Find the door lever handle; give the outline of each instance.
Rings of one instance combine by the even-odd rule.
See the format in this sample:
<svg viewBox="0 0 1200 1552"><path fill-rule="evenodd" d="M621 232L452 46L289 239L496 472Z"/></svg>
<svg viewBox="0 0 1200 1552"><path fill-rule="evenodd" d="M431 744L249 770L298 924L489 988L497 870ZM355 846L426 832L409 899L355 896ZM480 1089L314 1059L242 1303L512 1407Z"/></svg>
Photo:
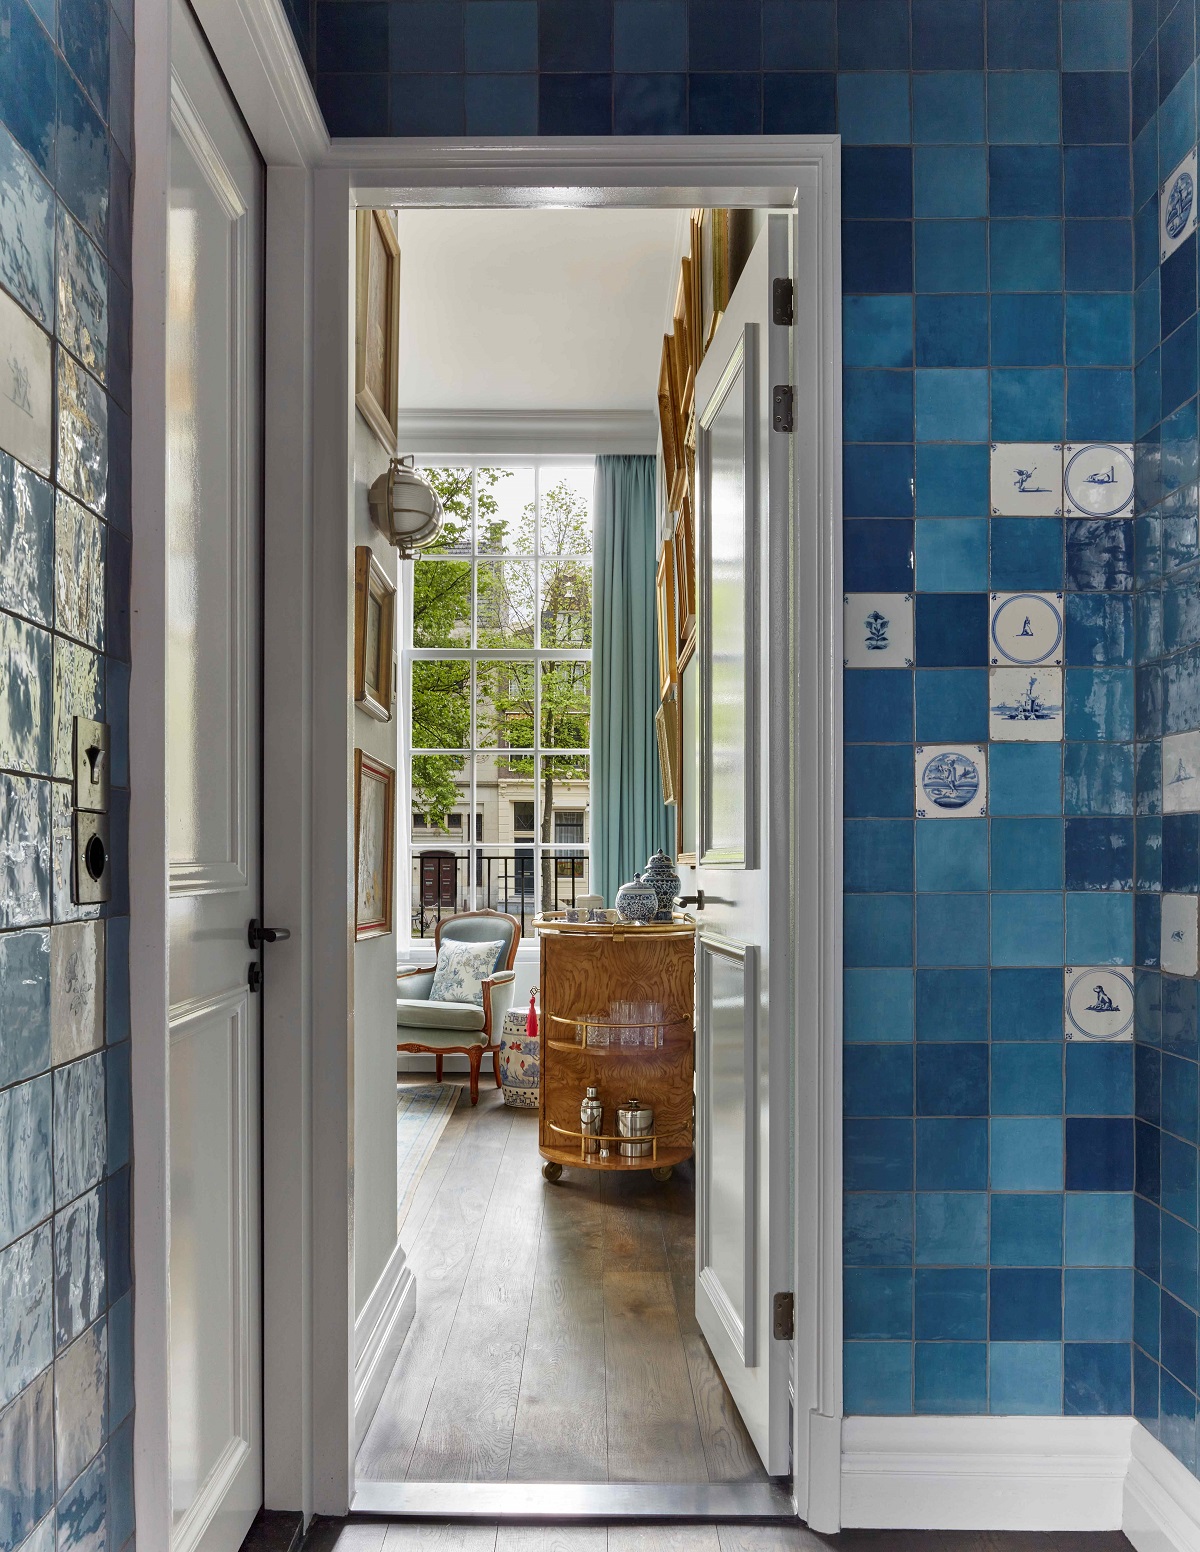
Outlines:
<svg viewBox="0 0 1200 1552"><path fill-rule="evenodd" d="M250 949L258 949L261 945L289 940L290 936L290 929L263 927L257 919L252 919L249 924L247 936Z"/></svg>
<svg viewBox="0 0 1200 1552"><path fill-rule="evenodd" d="M682 907L694 904L699 911L705 909L705 892L701 889L693 896L679 897L676 903Z"/></svg>

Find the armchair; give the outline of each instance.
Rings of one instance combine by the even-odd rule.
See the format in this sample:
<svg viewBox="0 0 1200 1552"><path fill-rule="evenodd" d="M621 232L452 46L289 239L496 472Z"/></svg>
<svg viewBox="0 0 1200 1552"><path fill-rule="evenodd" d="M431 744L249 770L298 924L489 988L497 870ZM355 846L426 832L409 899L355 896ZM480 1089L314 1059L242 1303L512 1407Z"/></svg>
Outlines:
<svg viewBox="0 0 1200 1552"><path fill-rule="evenodd" d="M515 975L514 966L521 930L517 917L485 909L440 920L435 930L435 949L439 955L444 940L482 942L501 940L508 944L500 959L503 967L482 981L482 1007L470 1002L430 1001L436 967L408 970L397 974L397 1051L434 1053L437 1081L442 1082L445 1054L466 1054L470 1064L470 1093L472 1106L478 1103L479 1077L483 1056L491 1052L496 1086L500 1087L499 1040L505 1015L513 1002Z"/></svg>

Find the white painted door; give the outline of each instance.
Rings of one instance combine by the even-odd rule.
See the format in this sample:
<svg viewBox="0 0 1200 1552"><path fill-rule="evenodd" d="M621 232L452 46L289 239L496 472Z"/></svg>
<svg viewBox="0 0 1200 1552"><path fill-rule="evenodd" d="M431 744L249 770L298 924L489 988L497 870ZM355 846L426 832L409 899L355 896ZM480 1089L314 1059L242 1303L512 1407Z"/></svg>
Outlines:
<svg viewBox="0 0 1200 1552"><path fill-rule="evenodd" d="M172 0L172 77L168 275L168 815L170 846L169 1273L172 1552L236 1552L261 1502L259 1128L259 997L249 986L248 923L259 915L260 793L260 567L263 175L258 158L186 4Z"/></svg>
<svg viewBox="0 0 1200 1552"><path fill-rule="evenodd" d="M790 936L789 711L779 674L786 660L790 434L772 430L771 385L788 383L789 327L771 323L771 281L789 276L788 216L770 216L756 243L697 377L699 748L698 920L696 1317L767 1469L774 1476L789 1472L788 1381L789 1341L773 1336L772 1296L790 1288L791 1238L788 1179L791 1009L787 969Z"/></svg>

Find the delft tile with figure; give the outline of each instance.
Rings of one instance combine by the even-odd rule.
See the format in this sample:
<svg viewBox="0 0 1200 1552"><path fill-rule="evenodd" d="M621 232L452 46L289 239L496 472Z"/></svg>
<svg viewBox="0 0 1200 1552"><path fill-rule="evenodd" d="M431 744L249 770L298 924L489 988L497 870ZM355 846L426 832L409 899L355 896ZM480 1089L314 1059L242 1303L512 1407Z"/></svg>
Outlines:
<svg viewBox="0 0 1200 1552"><path fill-rule="evenodd" d="M1160 260L1166 260L1197 227L1196 185L1197 181L1197 151L1194 146L1172 171L1161 185L1159 192L1159 240Z"/></svg>
<svg viewBox="0 0 1200 1552"><path fill-rule="evenodd" d="M987 750L976 744L957 745L918 745L915 749L915 810L917 818L975 818L987 813Z"/></svg>
<svg viewBox="0 0 1200 1552"><path fill-rule="evenodd" d="M1167 813L1200 812L1200 732L1193 731L1165 737L1162 742L1162 812Z"/></svg>
<svg viewBox="0 0 1200 1552"><path fill-rule="evenodd" d="M1023 742L1054 742L1063 738L1063 670L1055 667L992 667L989 673L989 736L992 741Z"/></svg>
<svg viewBox="0 0 1200 1552"><path fill-rule="evenodd" d="M1088 967L1067 967L1064 971L1064 1003L1066 1038L1092 1041L1132 1041L1135 1012L1134 981L1132 967L1092 966Z"/></svg>
<svg viewBox="0 0 1200 1552"><path fill-rule="evenodd" d="M1064 629L1063 598L1061 593L996 593L991 594L990 615L990 661L992 665L1061 665L1063 661Z"/></svg>
<svg viewBox="0 0 1200 1552"><path fill-rule="evenodd" d="M871 594L855 593L844 595L844 666L852 668L912 668L914 656L914 617L912 594Z"/></svg>
<svg viewBox="0 0 1200 1552"><path fill-rule="evenodd" d="M1160 959L1162 970L1170 974L1188 977L1196 977L1198 969L1198 909L1200 898L1193 894L1178 894L1164 893L1161 898L1161 926Z"/></svg>
<svg viewBox="0 0 1200 1552"><path fill-rule="evenodd" d="M14 301L0 291L0 447L41 475L50 474L52 441L51 348L49 338Z"/></svg>
<svg viewBox="0 0 1200 1552"><path fill-rule="evenodd" d="M991 445L990 467L991 509L993 515L1042 517L1061 516L1063 510L1062 445L1057 443L1000 443Z"/></svg>
<svg viewBox="0 0 1200 1552"><path fill-rule="evenodd" d="M1067 515L1076 516L1113 517L1131 513L1134 495L1134 471L1133 450L1130 444L1107 443L1067 444L1064 449L1064 502Z"/></svg>

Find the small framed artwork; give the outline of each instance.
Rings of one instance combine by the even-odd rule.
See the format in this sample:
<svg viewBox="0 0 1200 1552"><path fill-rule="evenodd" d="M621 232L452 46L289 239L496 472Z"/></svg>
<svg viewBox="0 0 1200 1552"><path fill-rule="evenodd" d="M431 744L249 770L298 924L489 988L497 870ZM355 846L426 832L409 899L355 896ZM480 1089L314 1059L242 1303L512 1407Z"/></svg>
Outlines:
<svg viewBox="0 0 1200 1552"><path fill-rule="evenodd" d="M355 404L390 455L396 452L398 417L398 345L400 282L400 248L389 210L361 210L357 213L356 261Z"/></svg>
<svg viewBox="0 0 1200 1552"><path fill-rule="evenodd" d="M390 721L393 701L395 590L369 546L357 546L355 554L355 703L379 721Z"/></svg>
<svg viewBox="0 0 1200 1552"><path fill-rule="evenodd" d="M695 543L690 500L685 497L679 508L673 542L673 557L675 572L675 616L677 636L677 658L681 659L688 645L694 640L696 625L696 590Z"/></svg>
<svg viewBox="0 0 1200 1552"><path fill-rule="evenodd" d="M658 651L660 670L660 699L666 700L675 682L677 670L677 644L675 614L675 595L676 587L673 539L669 538L662 545L656 573Z"/></svg>
<svg viewBox="0 0 1200 1552"><path fill-rule="evenodd" d="M355 940L387 935L392 931L393 909L393 869L395 769L356 748L355 753L355 869L356 889Z"/></svg>
<svg viewBox="0 0 1200 1552"><path fill-rule="evenodd" d="M661 703L656 713L655 722L664 803L679 804L680 728L678 691L673 687Z"/></svg>

